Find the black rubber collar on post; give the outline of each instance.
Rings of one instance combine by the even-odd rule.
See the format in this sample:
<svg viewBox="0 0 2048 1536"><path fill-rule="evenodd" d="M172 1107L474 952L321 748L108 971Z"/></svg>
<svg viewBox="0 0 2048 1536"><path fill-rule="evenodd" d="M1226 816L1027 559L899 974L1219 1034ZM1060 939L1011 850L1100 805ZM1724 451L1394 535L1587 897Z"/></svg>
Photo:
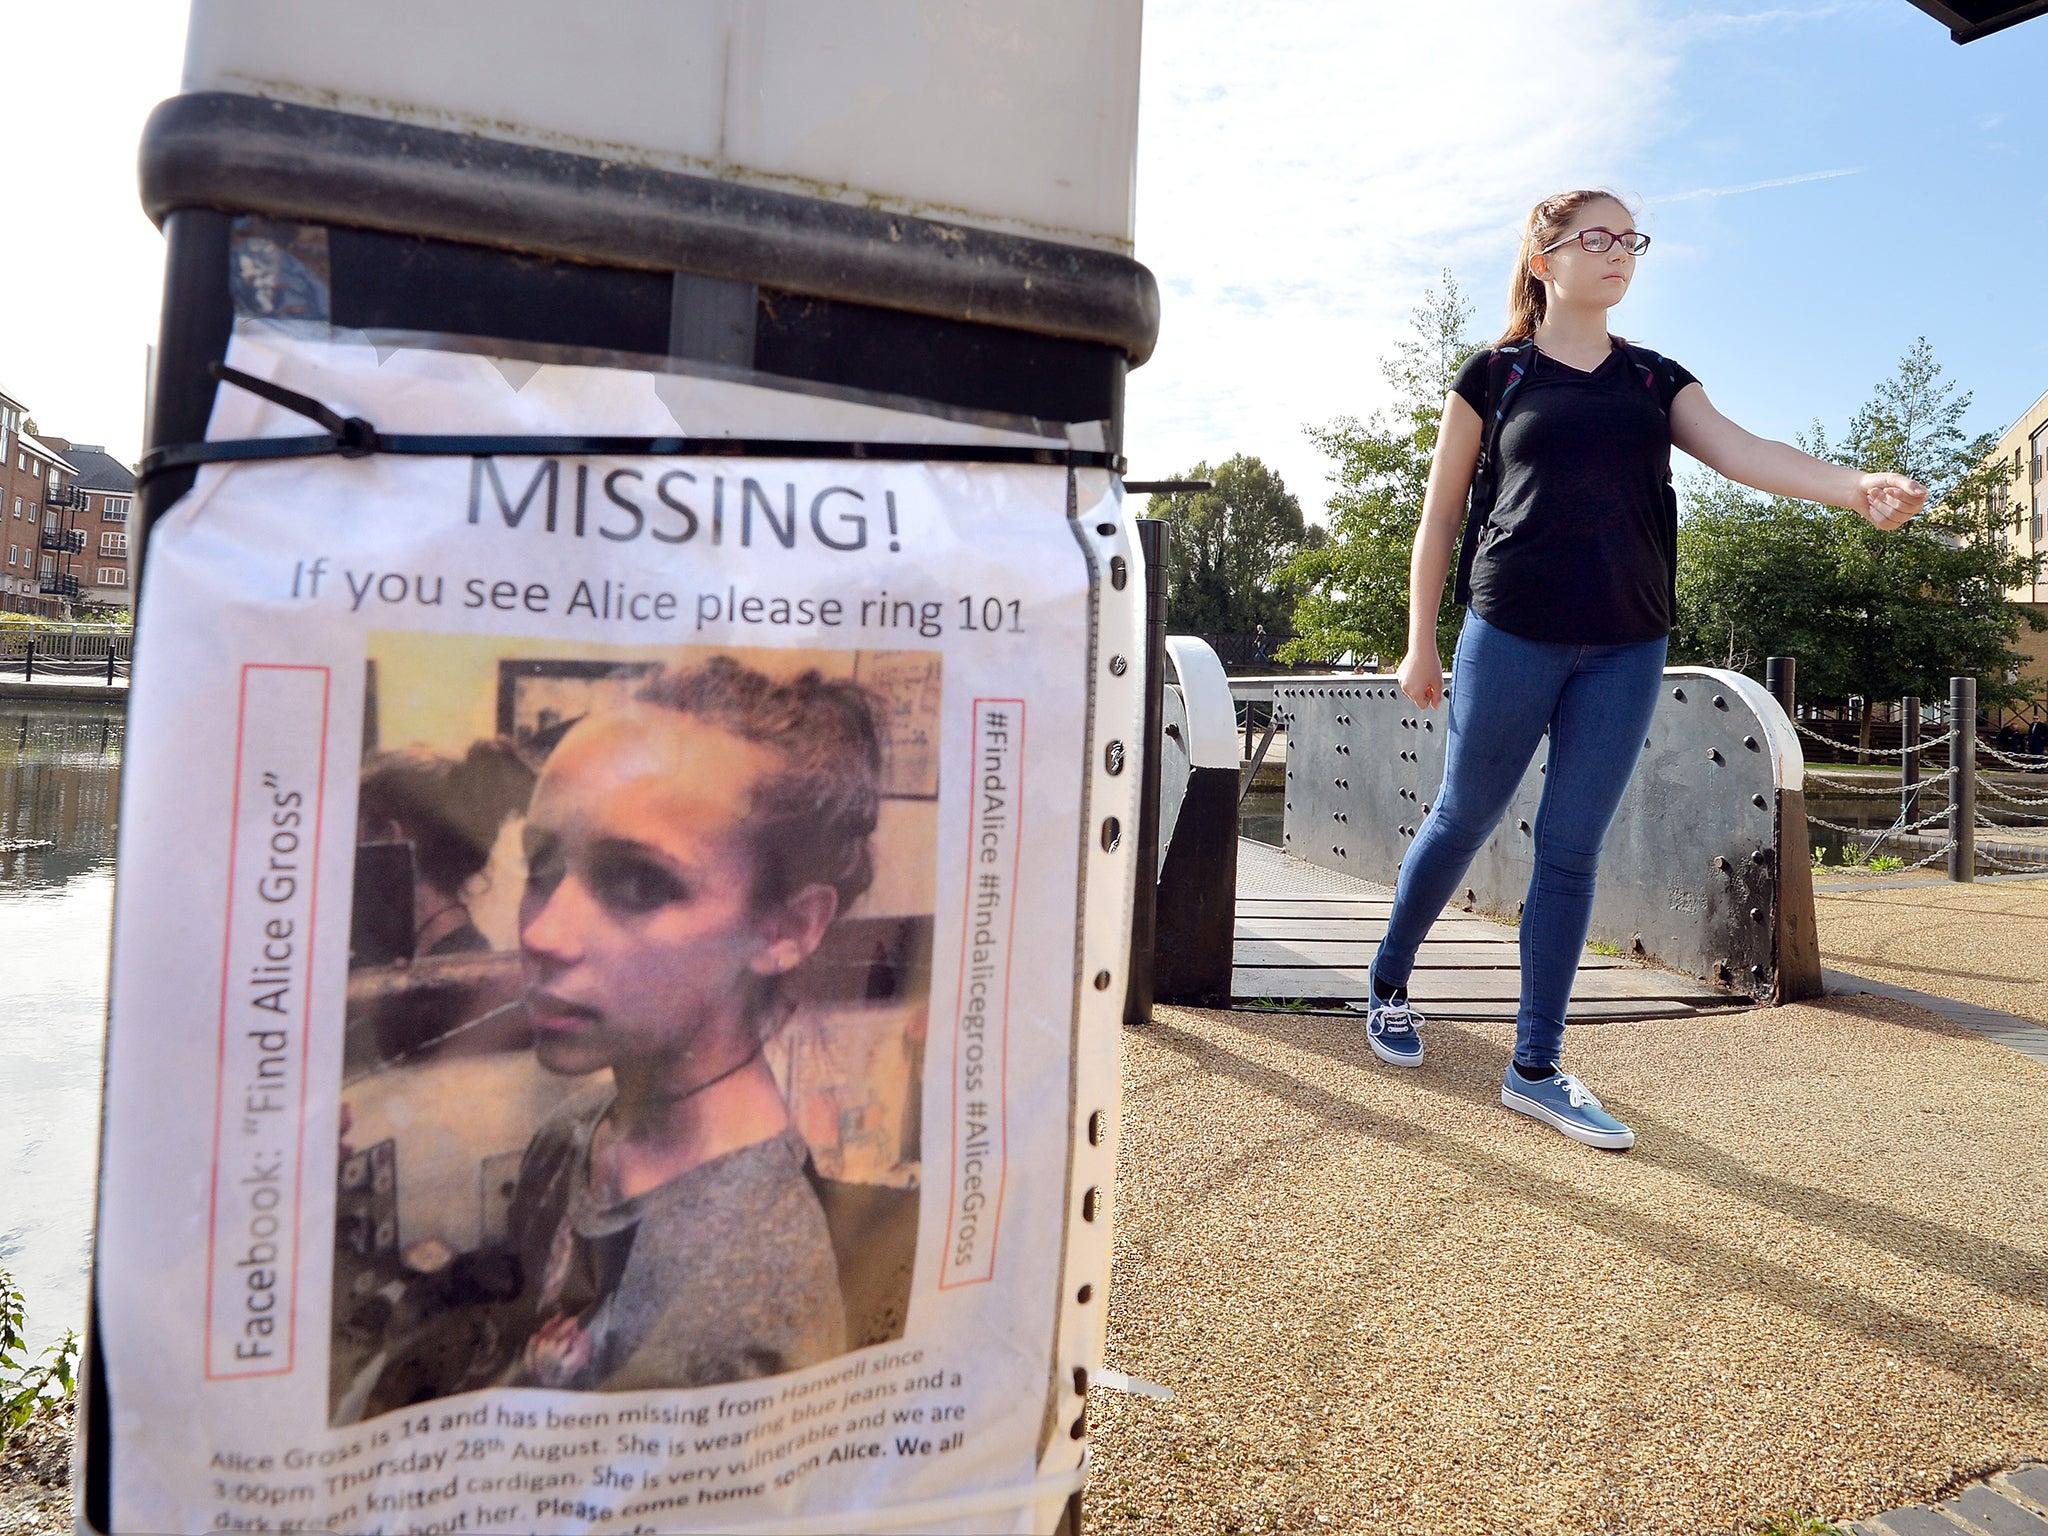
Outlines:
<svg viewBox="0 0 2048 1536"><path fill-rule="evenodd" d="M138 484L169 471L211 463L264 461L335 455L351 459L377 454L446 457L618 456L623 457L707 457L1015 464L1108 470L1121 475L1126 467L1122 457L1099 451L1028 446L719 437L383 433L363 417L344 417L321 401L216 362L209 369L214 377L318 423L327 430L318 435L209 441L160 447L143 455Z"/></svg>
<svg viewBox="0 0 2048 1536"><path fill-rule="evenodd" d="M152 111L142 138L140 172L144 209L158 225L175 209L197 207L426 236L551 257L645 270L693 272L813 296L1114 346L1136 367L1151 355L1159 327L1159 291L1150 271L1129 256L615 161L226 92L174 96Z"/></svg>

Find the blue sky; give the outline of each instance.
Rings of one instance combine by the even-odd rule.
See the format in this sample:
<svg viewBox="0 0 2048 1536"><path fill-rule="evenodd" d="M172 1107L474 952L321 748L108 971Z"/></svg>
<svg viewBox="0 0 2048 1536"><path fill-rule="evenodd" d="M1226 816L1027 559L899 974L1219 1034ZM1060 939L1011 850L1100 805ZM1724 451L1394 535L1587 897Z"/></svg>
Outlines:
<svg viewBox="0 0 2048 1536"><path fill-rule="evenodd" d="M1161 278L1166 314L1159 355L1130 385L1132 472L1155 476L1244 450L1272 462L1311 509L1322 504L1327 468L1299 426L1386 403L1377 367L1435 272L1449 266L1474 302L1476 332L1496 334L1521 220L1536 197L1570 186L1612 186L1636 199L1654 243L1614 326L1690 366L1725 413L1761 434L1790 438L1815 418L1838 430L1918 335L1974 397L1973 428L1999 431L2048 388L2048 136L2039 106L2048 78L2048 18L1964 47L1904 0L1854 0L1728 8L1633 0L1454 0L1410 21L1379 5L1340 21L1312 0L1239 7L1222 0L1157 0L1147 8L1137 252Z"/></svg>
<svg viewBox="0 0 2048 1536"><path fill-rule="evenodd" d="M1145 6L1137 251L1161 280L1165 325L1157 356L1130 381L1132 472L1154 477L1243 450L1273 463L1312 510L1322 505L1327 467L1301 426L1386 403L1377 362L1400 337L1424 286L1448 266L1473 297L1477 329L1496 327L1520 220L1535 197L1571 185L1611 185L1637 199L1655 241L1616 325L1692 367L1722 409L1757 432L1790 437L1816 418L1837 429L1919 334L1976 397L1973 425L1999 430L2048 388L2048 135L2037 103L2048 80L2048 17L1963 48L1905 0L1810 0L1723 7L1650 0L1442 0L1336 5L1326 0L1152 0ZM0 246L0 388L28 402L43 427L132 456L139 450L143 350L155 332L163 246L135 201L134 145L149 107L177 89L185 8L168 0L66 0L10 20L14 81L0 99L0 134L15 155L17 222Z"/></svg>

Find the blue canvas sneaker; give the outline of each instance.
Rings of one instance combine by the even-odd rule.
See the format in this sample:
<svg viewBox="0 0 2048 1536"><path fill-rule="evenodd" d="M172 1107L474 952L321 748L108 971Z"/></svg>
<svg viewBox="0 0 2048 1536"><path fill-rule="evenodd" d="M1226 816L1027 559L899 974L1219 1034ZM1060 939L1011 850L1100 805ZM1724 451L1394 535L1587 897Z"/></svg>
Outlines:
<svg viewBox="0 0 2048 1536"><path fill-rule="evenodd" d="M1424 1050L1417 1028L1426 1021L1412 1007L1404 993L1391 999L1373 999L1368 1010L1367 1027L1368 1044L1375 1055L1389 1064L1406 1067L1418 1067L1424 1059Z"/></svg>
<svg viewBox="0 0 2048 1536"><path fill-rule="evenodd" d="M1546 1078L1530 1082L1517 1074L1512 1064L1507 1069L1500 1096L1503 1106L1548 1124L1567 1137L1593 1147L1612 1150L1629 1150L1635 1143L1634 1131L1604 1110L1595 1095L1571 1075L1556 1071Z"/></svg>

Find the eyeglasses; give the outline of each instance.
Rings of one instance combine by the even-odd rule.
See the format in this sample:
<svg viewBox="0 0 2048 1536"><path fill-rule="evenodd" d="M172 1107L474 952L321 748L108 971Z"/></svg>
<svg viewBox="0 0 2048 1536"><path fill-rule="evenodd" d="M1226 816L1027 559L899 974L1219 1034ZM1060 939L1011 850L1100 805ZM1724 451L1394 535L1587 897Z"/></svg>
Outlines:
<svg viewBox="0 0 2048 1536"><path fill-rule="evenodd" d="M1590 254L1605 254L1617 241L1630 255L1639 255L1649 247L1652 238L1638 231L1618 233L1602 228L1596 227L1580 231L1545 248L1538 254L1548 254L1576 241Z"/></svg>

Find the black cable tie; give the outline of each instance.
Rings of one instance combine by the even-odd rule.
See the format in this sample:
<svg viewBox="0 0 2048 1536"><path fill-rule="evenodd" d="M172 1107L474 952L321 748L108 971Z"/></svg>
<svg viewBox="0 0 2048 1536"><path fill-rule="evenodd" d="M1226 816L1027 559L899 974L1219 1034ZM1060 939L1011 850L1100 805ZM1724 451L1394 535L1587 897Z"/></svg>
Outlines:
<svg viewBox="0 0 2048 1536"><path fill-rule="evenodd" d="M930 444L819 439L765 439L713 437L451 434L383 434L364 417L344 417L318 400L216 362L209 367L214 379L242 389L327 428L321 435L203 441L154 447L143 456L137 483L145 483L161 474L211 463L240 463L335 455L354 459L380 453L424 457L710 457L1015 464L1107 470L1121 477L1127 466L1122 456L1095 450L1014 445Z"/></svg>
<svg viewBox="0 0 2048 1536"><path fill-rule="evenodd" d="M375 427L362 417L345 418L321 401L233 368L220 361L209 363L209 373L218 381L232 385L316 422L326 428L336 441L335 451L345 458L363 457L379 451L381 439Z"/></svg>
<svg viewBox="0 0 2048 1536"><path fill-rule="evenodd" d="M228 366L224 362L214 361L209 364L209 374L218 381L228 383L318 423L339 439L345 430L346 422L339 414L320 401Z"/></svg>

